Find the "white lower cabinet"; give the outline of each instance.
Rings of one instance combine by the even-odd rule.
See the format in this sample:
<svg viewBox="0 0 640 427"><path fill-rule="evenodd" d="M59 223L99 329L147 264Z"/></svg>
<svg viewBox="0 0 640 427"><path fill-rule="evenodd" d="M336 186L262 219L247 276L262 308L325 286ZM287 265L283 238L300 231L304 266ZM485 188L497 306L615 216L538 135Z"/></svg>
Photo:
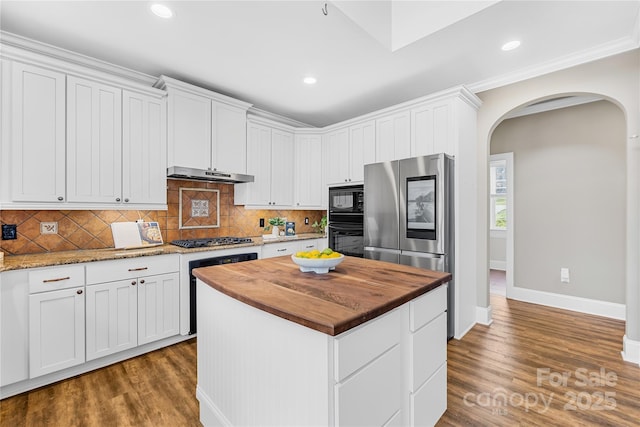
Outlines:
<svg viewBox="0 0 640 427"><path fill-rule="evenodd" d="M92 285L86 287L86 355L87 361L91 360L131 348L137 345L137 280L124 280L122 281Z"/></svg>
<svg viewBox="0 0 640 427"><path fill-rule="evenodd" d="M162 255L85 263L54 267L13 270L0 273L0 398L4 398L109 364L145 352L140 346L150 343L149 350L181 341L179 325L180 315L179 254Z"/></svg>
<svg viewBox="0 0 640 427"><path fill-rule="evenodd" d="M428 381L421 386L415 393L411 393L411 426L434 426L447 408L447 366L446 361Z"/></svg>
<svg viewBox="0 0 640 427"><path fill-rule="evenodd" d="M80 266L67 267L36 270L29 273L29 377L33 378L63 369L85 363L85 320L84 269Z"/></svg>
<svg viewBox="0 0 640 427"><path fill-rule="evenodd" d="M383 426L401 410L402 398L402 376L398 374L401 370L401 353L399 345L383 354L342 383L337 384L335 392L336 400L336 425L345 426L361 425L372 426Z"/></svg>
<svg viewBox="0 0 640 427"><path fill-rule="evenodd" d="M179 334L179 259L170 254L156 257L145 257L122 260L96 262L87 265L87 361L141 345ZM101 280L111 280L102 284Z"/></svg>
<svg viewBox="0 0 640 427"><path fill-rule="evenodd" d="M29 299L28 273L24 269L0 273L0 383L1 387L21 381L28 380L29 376Z"/></svg>
<svg viewBox="0 0 640 427"><path fill-rule="evenodd" d="M179 273L175 273L153 276L149 276L139 279L138 294L138 345L144 344L179 334Z"/></svg>

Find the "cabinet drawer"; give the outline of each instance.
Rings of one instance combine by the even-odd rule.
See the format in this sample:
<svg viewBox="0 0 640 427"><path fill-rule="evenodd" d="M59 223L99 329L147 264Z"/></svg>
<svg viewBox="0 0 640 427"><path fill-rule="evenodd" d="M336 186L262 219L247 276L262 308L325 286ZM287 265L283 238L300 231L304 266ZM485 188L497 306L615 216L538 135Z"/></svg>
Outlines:
<svg viewBox="0 0 640 427"><path fill-rule="evenodd" d="M434 426L447 408L447 365L445 364L415 393L411 394L411 426Z"/></svg>
<svg viewBox="0 0 640 427"><path fill-rule="evenodd" d="M402 404L402 370L400 346L396 346L358 372L342 384L336 385L336 426L381 426L391 419L400 411Z"/></svg>
<svg viewBox="0 0 640 427"><path fill-rule="evenodd" d="M80 265L67 266L30 271L28 274L29 288L29 293L32 294L42 292L71 288L85 285L85 273L84 266Z"/></svg>
<svg viewBox="0 0 640 427"><path fill-rule="evenodd" d="M361 368L387 350L398 343L401 336L401 314L400 310L394 310L381 317L366 323L337 337L335 347L335 358L336 362L335 377L336 382L339 382Z"/></svg>
<svg viewBox="0 0 640 427"><path fill-rule="evenodd" d="M413 367L411 391L416 391L446 360L447 336L447 312L442 312L441 314L425 326L410 336L410 353L412 360L411 366Z"/></svg>
<svg viewBox="0 0 640 427"><path fill-rule="evenodd" d="M117 260L103 261L90 263L86 266L87 284L91 284L108 282L133 278L145 276L156 275L179 271L179 257L175 255L158 255Z"/></svg>
<svg viewBox="0 0 640 427"><path fill-rule="evenodd" d="M410 302L411 331L413 332L429 322L443 312L447 310L447 293L448 285L445 284Z"/></svg>
<svg viewBox="0 0 640 427"><path fill-rule="evenodd" d="M262 258L268 258L286 255L290 255L294 254L297 250L299 242L293 241L294 242L274 243L265 244L262 249Z"/></svg>
<svg viewBox="0 0 640 427"><path fill-rule="evenodd" d="M311 239L307 240L304 240L299 242L297 250L302 251L309 251L314 249L318 249L321 250L318 246L318 240L316 239Z"/></svg>

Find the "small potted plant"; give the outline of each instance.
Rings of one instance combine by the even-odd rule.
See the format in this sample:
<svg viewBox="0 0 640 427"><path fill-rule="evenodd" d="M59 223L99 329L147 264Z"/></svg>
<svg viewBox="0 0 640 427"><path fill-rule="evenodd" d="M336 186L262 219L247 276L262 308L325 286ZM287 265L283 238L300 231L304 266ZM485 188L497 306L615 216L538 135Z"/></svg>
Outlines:
<svg viewBox="0 0 640 427"><path fill-rule="evenodd" d="M325 214L318 223L318 221L315 221L311 226L315 229L317 233L324 234L326 233L327 225L327 217Z"/></svg>
<svg viewBox="0 0 640 427"><path fill-rule="evenodd" d="M285 220L279 217L275 217L273 218L268 219L268 223L269 223L272 229L272 234L276 236L279 236L279 227L281 227L285 225Z"/></svg>

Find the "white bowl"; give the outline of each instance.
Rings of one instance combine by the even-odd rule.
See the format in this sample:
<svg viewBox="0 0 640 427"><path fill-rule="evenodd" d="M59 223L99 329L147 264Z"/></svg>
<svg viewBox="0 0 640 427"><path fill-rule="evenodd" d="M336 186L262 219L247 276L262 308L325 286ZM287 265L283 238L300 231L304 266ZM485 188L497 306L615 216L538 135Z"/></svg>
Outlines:
<svg viewBox="0 0 640 427"><path fill-rule="evenodd" d="M344 260L344 255L341 254L339 258L327 258L321 259L300 258L293 255L291 257L294 263L298 265L301 272L314 272L318 274L324 274L329 272L329 270L333 270L339 264Z"/></svg>

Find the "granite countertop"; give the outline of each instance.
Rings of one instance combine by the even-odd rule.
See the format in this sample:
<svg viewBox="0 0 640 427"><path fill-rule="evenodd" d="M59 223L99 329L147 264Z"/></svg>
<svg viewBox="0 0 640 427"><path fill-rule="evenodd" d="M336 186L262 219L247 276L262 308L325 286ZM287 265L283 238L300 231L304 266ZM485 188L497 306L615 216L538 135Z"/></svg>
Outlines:
<svg viewBox="0 0 640 427"><path fill-rule="evenodd" d="M116 259L169 254L185 254L234 248L259 246L267 244L322 238L322 234L306 233L291 237L281 237L274 239L263 239L262 236L252 237L253 243L244 244L226 245L188 249L168 244L146 248L122 249L106 248L108 249L83 250L67 251L22 255L4 256L4 260L0 265L0 272L21 269L80 263Z"/></svg>
<svg viewBox="0 0 640 427"><path fill-rule="evenodd" d="M289 255L243 263L226 264L195 269L193 274L212 288L256 308L332 336L339 334L379 316L448 282L452 274L408 266L347 256L334 270L326 274L302 273Z"/></svg>

